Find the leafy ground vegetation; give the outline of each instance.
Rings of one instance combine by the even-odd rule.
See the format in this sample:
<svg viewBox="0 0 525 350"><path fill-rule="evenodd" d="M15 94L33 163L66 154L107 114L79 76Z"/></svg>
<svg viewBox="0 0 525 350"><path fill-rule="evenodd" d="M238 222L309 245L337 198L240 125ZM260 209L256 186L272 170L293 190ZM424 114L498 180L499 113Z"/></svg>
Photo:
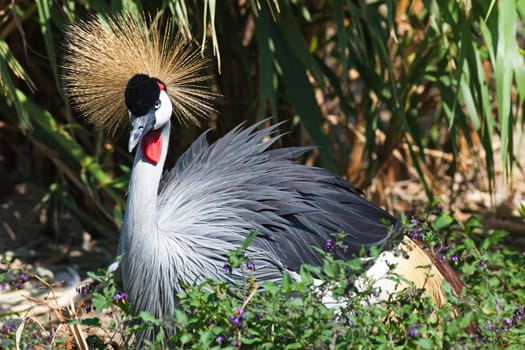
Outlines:
<svg viewBox="0 0 525 350"><path fill-rule="evenodd" d="M211 89L220 94L215 113L201 126L215 128L214 138L243 121L253 122L272 115L275 121L286 120L287 135L280 141L284 146L317 145L319 149L300 161L323 166L364 188L370 199L406 220L408 234L429 242L438 262L447 263L457 270L466 287L462 295L449 294L449 303L439 311L421 291L411 289L378 303L369 303L378 291L358 291L352 286L363 266L361 260L334 261L333 249L341 249L336 236L318 251L326 257L321 267L304 266L299 284L286 277L280 286L253 280L250 273L255 268L240 246L223 272L241 268L245 276L243 285L233 286L210 280L199 286L187 286L176 315L177 336L169 340L160 333L153 348L166 341L174 348L313 348L435 348L523 348L525 283L523 245L523 215L516 215L525 191L523 169L525 154L521 145L525 88L523 40L525 0L404 0L396 1L344 0L322 1L280 0L166 0L144 1L58 0L0 0L0 349L122 349L133 345L133 334L141 327L157 327L163 322L141 313L141 324L130 323L129 304L111 275L99 269L113 261L123 211L131 158L126 151L126 132L112 138L86 124L70 104L61 77L64 27L91 13L102 17L121 11L154 14L173 21L189 36L204 44L202 53L210 59ZM200 127L174 128L168 167L202 131ZM321 302L328 292L341 299L342 308L328 308ZM66 266L66 277L57 275L54 266ZM71 268L89 279L69 278ZM444 213L432 209L436 194ZM11 303L22 299L26 305Z"/></svg>
<svg viewBox="0 0 525 350"><path fill-rule="evenodd" d="M287 276L280 285L255 280L250 272L257 268L244 253L244 246L230 253L229 263L223 267L226 275L233 269L241 269L245 277L242 284L235 286L212 280L196 286L186 286L187 294L180 295L180 304L175 313L176 335L167 340L160 331L156 343L146 347L154 349L168 342L171 349L354 349L363 348L396 349L466 349L497 348L522 349L525 333L525 258L522 253L502 244L507 235L505 231L491 232L488 236L478 219L473 217L466 222L458 222L442 213L430 220L406 219L407 234L429 243L438 264L451 264L466 285L461 295L455 296L450 286L444 285L449 302L441 309L436 308L431 299L421 290L409 288L386 300L372 303L376 290L357 291L352 284L363 269L363 261L357 258L349 261L335 260L331 255L336 249L343 249L336 236L317 250L325 257L321 267L304 265L301 271L301 282L294 282ZM29 317L0 321L1 347L7 349L83 348L98 349L122 349L132 345L133 334L144 327L158 327L162 322L143 312L132 322L125 294L120 293L112 275L101 270L90 274L92 282L78 285L76 291L82 300L67 310L55 309L45 323ZM32 280L37 286L50 288L49 299L40 302L53 304L52 286L39 277L19 268L10 268L9 261L3 261L5 269L0 276L3 290L21 288ZM338 308L328 307L323 302L328 292L340 303ZM313 282L320 278L324 281L320 284Z"/></svg>

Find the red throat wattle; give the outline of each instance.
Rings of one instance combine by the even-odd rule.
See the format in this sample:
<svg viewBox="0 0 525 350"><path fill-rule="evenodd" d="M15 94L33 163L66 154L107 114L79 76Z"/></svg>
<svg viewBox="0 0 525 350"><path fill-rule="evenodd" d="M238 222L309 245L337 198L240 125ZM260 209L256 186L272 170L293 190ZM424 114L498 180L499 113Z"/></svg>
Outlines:
<svg viewBox="0 0 525 350"><path fill-rule="evenodd" d="M152 130L143 136L141 143L141 149L144 156L146 160L155 165L159 162L161 156L162 150L162 139L160 130Z"/></svg>

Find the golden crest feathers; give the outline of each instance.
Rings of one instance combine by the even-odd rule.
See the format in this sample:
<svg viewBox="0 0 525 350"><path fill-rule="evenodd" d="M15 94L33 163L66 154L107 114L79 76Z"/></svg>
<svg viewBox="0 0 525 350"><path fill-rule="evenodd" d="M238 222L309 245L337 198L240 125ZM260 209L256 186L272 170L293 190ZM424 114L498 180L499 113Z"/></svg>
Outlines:
<svg viewBox="0 0 525 350"><path fill-rule="evenodd" d="M130 78L137 74L144 74L162 81L172 102L175 116L183 123L191 122L198 123L198 118L213 110L211 103L214 96L206 87L205 81L210 77L201 73L208 62L200 56L199 49L192 49L186 39L180 34L172 35L171 26L168 22L162 29L159 18L148 21L145 17L136 18L130 14L120 14L105 20L96 17L71 25L66 32L66 55L64 63L64 77L69 95L76 108L86 117L88 121L113 133L121 127L128 119L124 93L127 84Z"/></svg>

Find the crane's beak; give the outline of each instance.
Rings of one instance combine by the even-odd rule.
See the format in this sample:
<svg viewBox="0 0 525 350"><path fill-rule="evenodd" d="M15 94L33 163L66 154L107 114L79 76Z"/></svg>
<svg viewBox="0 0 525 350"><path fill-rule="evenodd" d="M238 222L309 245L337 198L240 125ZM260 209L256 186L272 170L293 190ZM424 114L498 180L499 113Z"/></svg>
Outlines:
<svg viewBox="0 0 525 350"><path fill-rule="evenodd" d="M136 117L132 117L130 134L128 148L130 154L137 145L143 136L153 128L155 124L155 112L151 111L144 115Z"/></svg>

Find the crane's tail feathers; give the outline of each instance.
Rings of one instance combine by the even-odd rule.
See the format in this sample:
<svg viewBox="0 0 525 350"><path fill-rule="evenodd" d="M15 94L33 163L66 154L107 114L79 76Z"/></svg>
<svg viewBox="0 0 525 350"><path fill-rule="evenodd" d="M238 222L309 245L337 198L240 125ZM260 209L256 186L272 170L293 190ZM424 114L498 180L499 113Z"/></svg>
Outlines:
<svg viewBox="0 0 525 350"><path fill-rule="evenodd" d="M391 295L404 289L414 287L420 289L424 289L428 295L432 298L437 307L442 307L447 301L443 285L444 282L448 282L456 295L459 295L464 285L455 272L447 263L438 263L437 258L433 254L430 249L425 249L425 244L420 241L414 241L406 235L402 241L394 250L381 253L373 265L356 283L357 288L361 290L372 288L378 293L376 298L380 300L385 300Z"/></svg>
<svg viewBox="0 0 525 350"><path fill-rule="evenodd" d="M113 133L123 126L128 119L124 96L124 92L129 79L138 74L144 74L162 81L166 86L166 90L173 104L174 115L183 123L191 122L198 123L198 117L204 117L213 110L212 101L215 96L204 83L210 79L209 75L201 74L208 61L201 56L197 48L192 48L188 39L180 33L172 36L172 26L169 22L163 25L158 15L151 19L141 16L134 16L128 13L122 13L105 19L94 17L69 26L66 31L65 56L63 78L73 103L78 110L88 121Z"/></svg>

